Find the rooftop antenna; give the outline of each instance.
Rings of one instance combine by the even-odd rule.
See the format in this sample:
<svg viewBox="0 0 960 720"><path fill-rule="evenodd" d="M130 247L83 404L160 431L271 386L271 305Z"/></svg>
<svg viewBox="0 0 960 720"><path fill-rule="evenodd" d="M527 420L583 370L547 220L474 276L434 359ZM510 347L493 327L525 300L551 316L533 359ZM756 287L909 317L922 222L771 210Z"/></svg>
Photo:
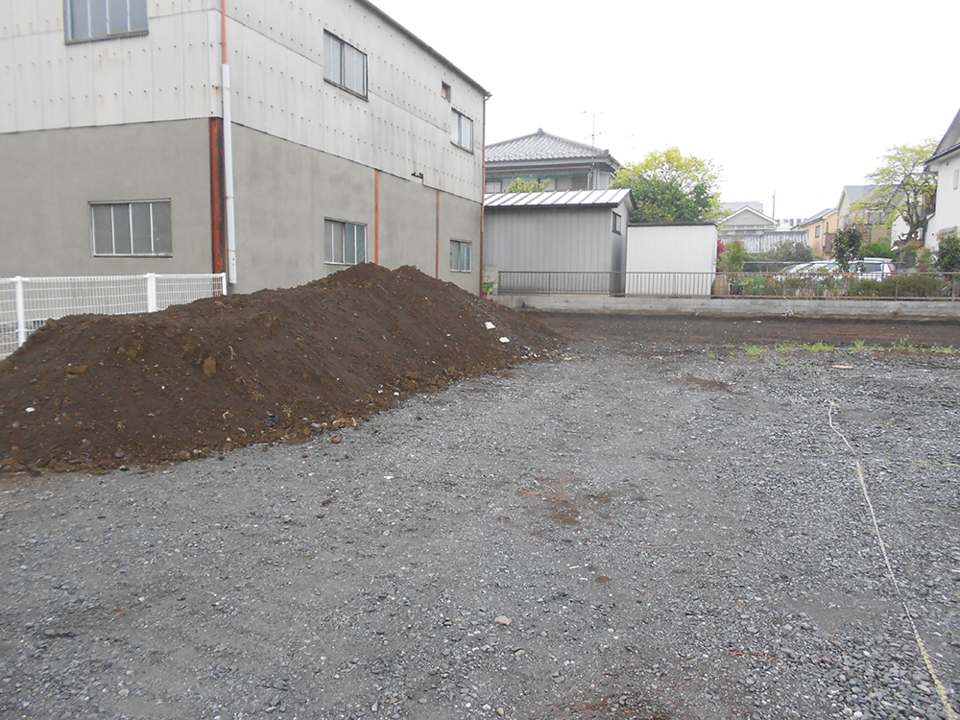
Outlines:
<svg viewBox="0 0 960 720"><path fill-rule="evenodd" d="M582 111L582 114L590 114L592 119L591 126L591 146L596 148L596 144L595 140L598 134L603 136L604 132L596 133L596 117L598 113L593 112L589 111ZM602 112L598 114L602 114Z"/></svg>

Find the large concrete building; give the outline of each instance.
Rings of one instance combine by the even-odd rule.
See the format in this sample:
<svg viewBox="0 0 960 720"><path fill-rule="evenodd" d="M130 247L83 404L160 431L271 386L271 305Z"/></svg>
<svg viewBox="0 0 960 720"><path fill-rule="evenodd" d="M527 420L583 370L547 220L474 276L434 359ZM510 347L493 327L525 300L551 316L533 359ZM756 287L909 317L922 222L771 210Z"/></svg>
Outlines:
<svg viewBox="0 0 960 720"><path fill-rule="evenodd" d="M0 276L95 275L229 271L232 292L299 285L365 259L393 268L407 263L475 292L479 292L485 89L366 0L167 0L32 0L0 3L0 218Z"/></svg>

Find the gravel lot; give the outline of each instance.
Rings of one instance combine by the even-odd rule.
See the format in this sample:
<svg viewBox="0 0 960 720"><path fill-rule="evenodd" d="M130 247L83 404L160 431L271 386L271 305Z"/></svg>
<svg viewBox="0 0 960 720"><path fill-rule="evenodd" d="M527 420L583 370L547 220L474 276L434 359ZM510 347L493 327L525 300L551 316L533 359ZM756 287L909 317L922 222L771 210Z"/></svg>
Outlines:
<svg viewBox="0 0 960 720"><path fill-rule="evenodd" d="M606 346L595 338L535 363L414 397L363 425L296 445L253 446L159 471L7 479L0 487L0 717L244 718L561 719L614 718L946 718L956 712L960 675L960 356L927 353L747 352L658 345ZM900 590L891 584L858 476L858 461ZM910 610L929 661L923 659L904 608ZM932 667L951 710L940 699Z"/></svg>

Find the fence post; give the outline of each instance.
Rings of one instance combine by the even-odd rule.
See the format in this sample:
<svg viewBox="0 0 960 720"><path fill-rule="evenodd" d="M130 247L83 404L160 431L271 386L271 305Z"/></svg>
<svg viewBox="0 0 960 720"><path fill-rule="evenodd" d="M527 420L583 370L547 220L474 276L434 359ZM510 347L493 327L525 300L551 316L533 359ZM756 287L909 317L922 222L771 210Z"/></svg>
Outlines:
<svg viewBox="0 0 960 720"><path fill-rule="evenodd" d="M14 277L15 297L15 304L17 328L17 342L19 348L26 342L27 334L25 314L24 286L23 288L24 278L20 276Z"/></svg>
<svg viewBox="0 0 960 720"><path fill-rule="evenodd" d="M228 273L224 272L219 274L220 282L221 285L220 290L220 296L227 296L227 274Z"/></svg>
<svg viewBox="0 0 960 720"><path fill-rule="evenodd" d="M153 313L158 310L157 301L156 274L154 273L148 273L145 275L146 283L146 290L147 312Z"/></svg>

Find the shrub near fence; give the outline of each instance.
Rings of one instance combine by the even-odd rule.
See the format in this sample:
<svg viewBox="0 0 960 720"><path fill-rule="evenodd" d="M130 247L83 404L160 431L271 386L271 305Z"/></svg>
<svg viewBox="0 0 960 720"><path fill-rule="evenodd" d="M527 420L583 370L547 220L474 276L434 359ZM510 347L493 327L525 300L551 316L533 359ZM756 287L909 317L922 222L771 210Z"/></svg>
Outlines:
<svg viewBox="0 0 960 720"><path fill-rule="evenodd" d="M0 278L0 358L7 356L26 341L29 334L45 324L47 320L75 314L125 314L163 310L170 305L187 303L202 298L226 295L226 274L193 274L161 275L151 273L143 275L71 277Z"/></svg>

